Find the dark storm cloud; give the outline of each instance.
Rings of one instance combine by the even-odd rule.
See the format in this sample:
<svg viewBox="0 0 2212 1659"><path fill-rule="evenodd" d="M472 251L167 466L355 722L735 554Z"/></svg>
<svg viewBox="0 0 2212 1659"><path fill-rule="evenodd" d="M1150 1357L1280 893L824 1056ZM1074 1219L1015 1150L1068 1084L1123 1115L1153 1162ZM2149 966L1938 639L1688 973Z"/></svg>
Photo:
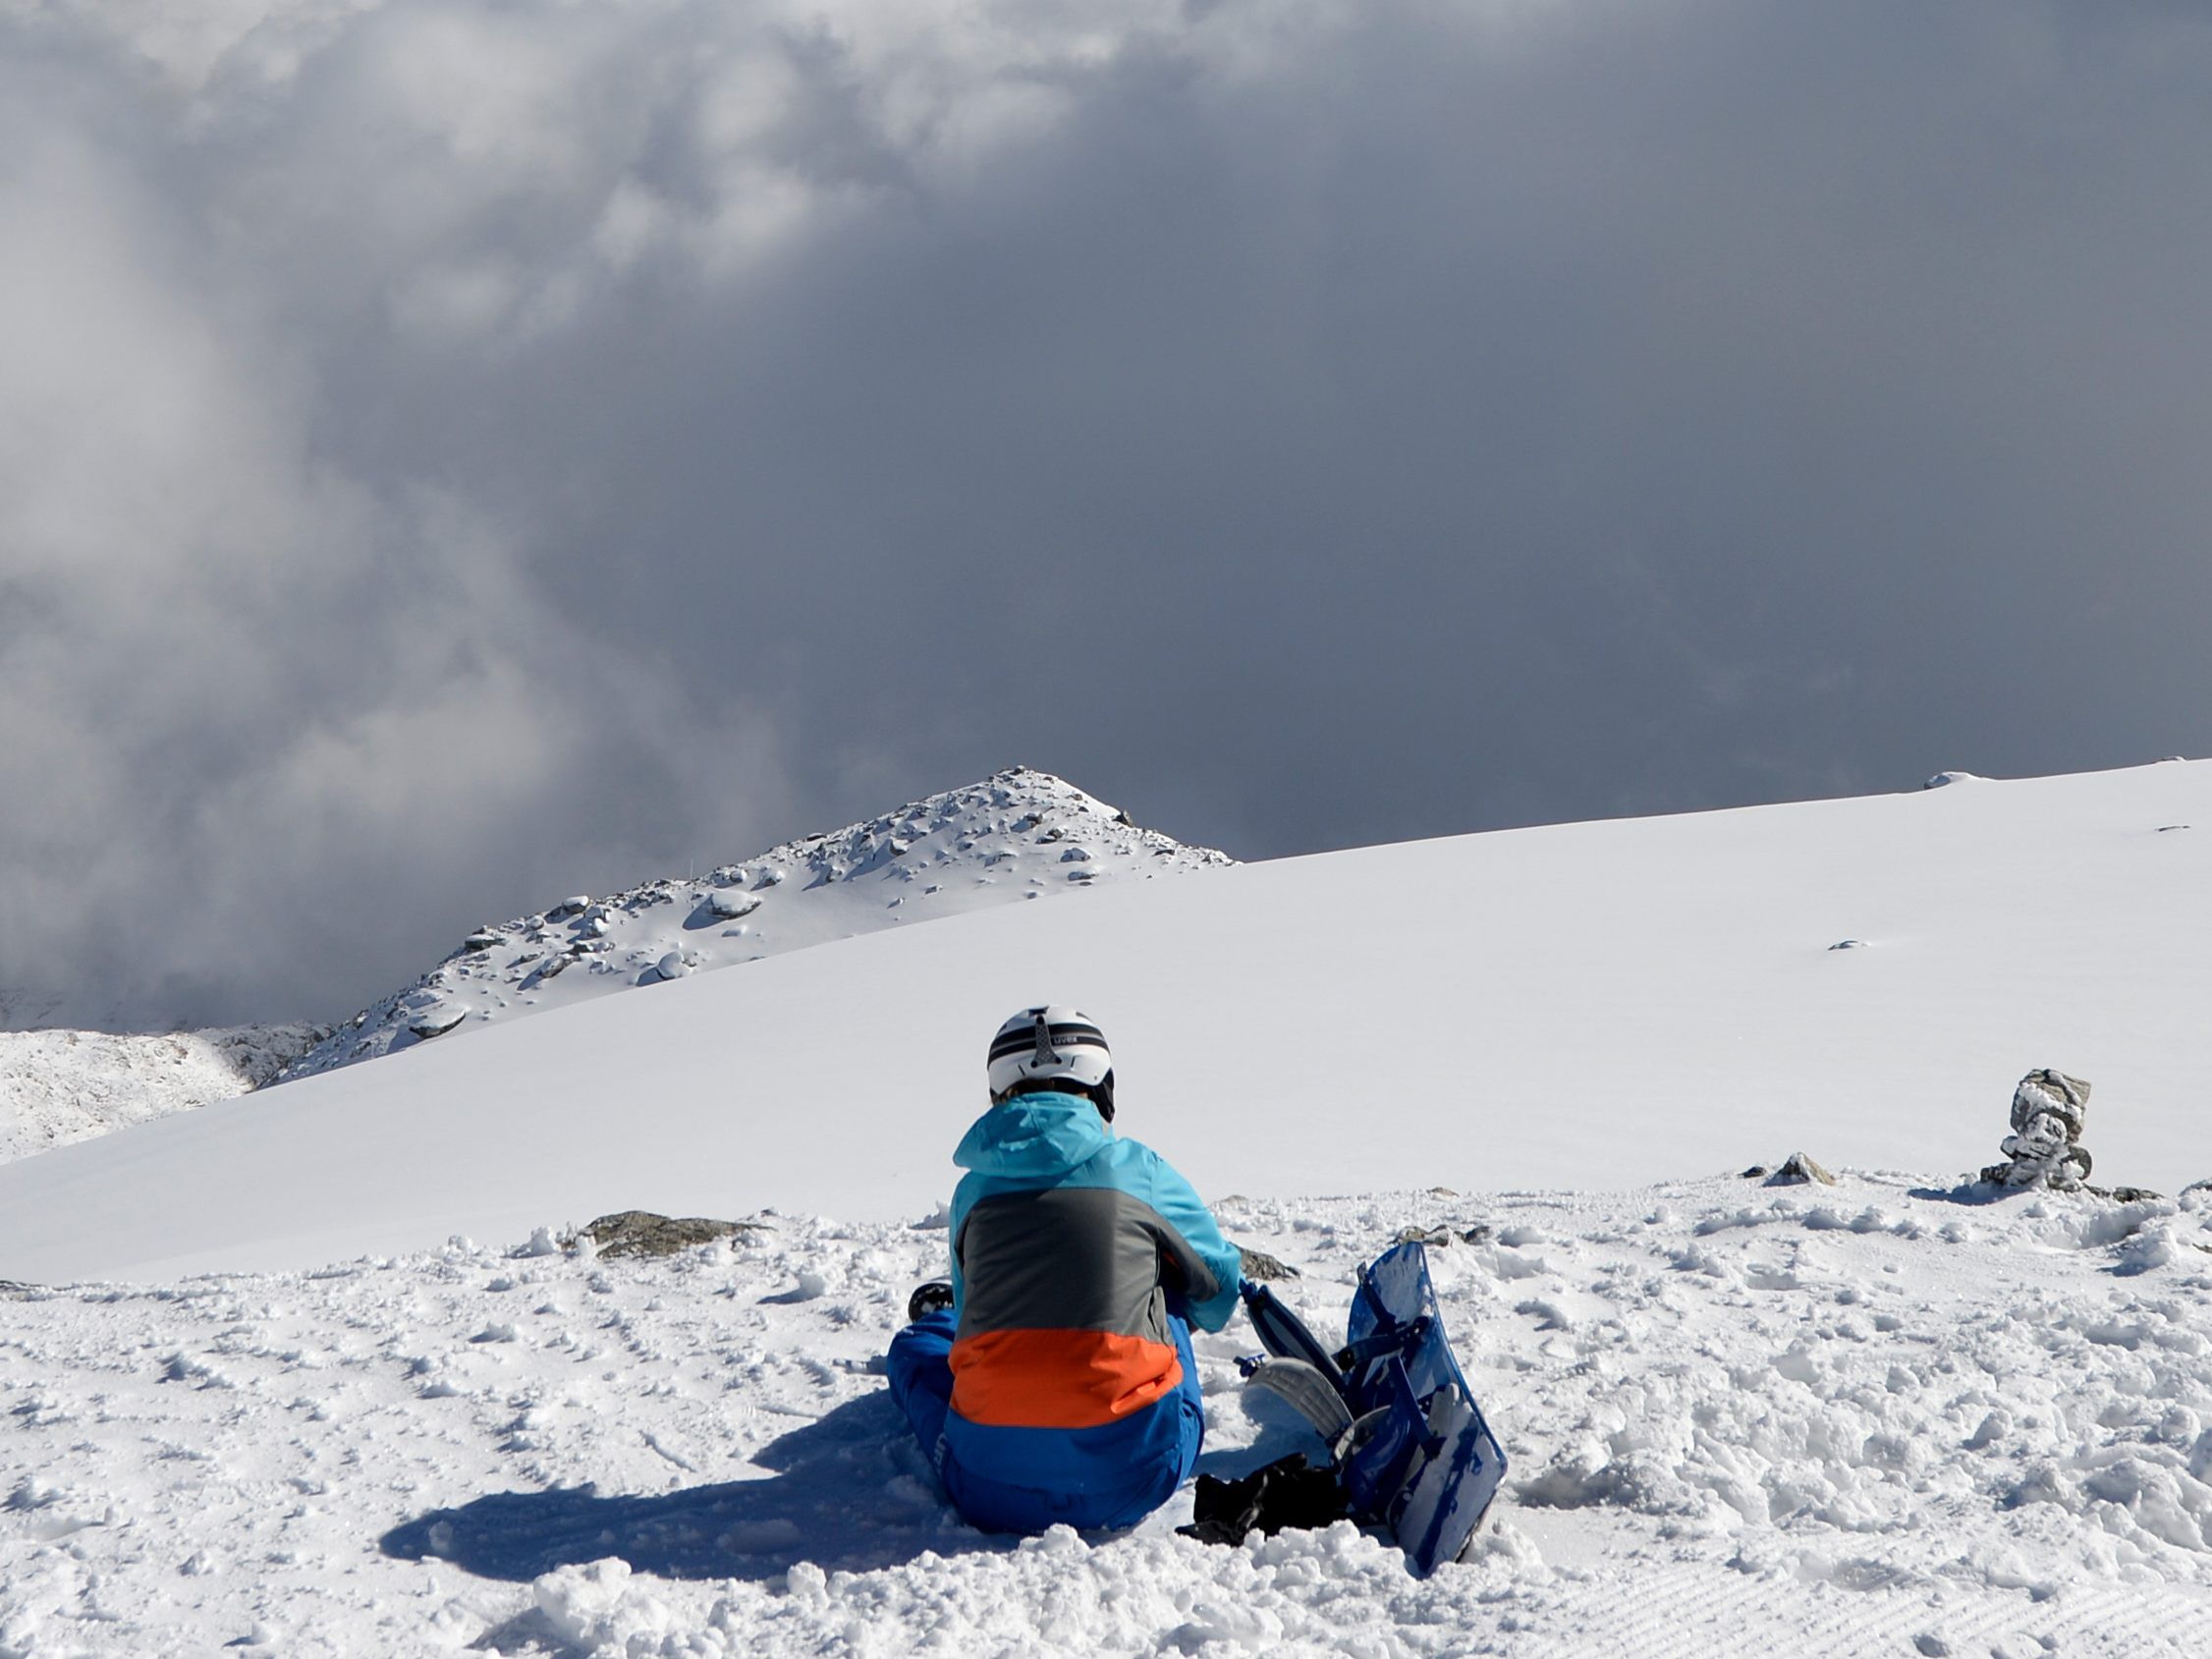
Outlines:
<svg viewBox="0 0 2212 1659"><path fill-rule="evenodd" d="M472 921L841 821L1020 759L1060 771L1173 832L1252 857L1509 823L1904 786L1941 765L2022 773L2120 763L2203 745L2212 418L2212 28L2183 7L1660 5L1065 7L387 4L271 6L220 20L0 8L0 976L22 1019L331 1017L407 977Z"/></svg>

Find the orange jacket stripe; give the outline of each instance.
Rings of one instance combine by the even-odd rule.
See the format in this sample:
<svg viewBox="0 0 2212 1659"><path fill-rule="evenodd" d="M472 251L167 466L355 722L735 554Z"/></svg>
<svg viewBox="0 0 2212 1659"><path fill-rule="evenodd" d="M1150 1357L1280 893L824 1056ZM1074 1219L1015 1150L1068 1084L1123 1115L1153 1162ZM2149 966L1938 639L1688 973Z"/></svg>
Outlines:
<svg viewBox="0 0 2212 1659"><path fill-rule="evenodd" d="M952 1347L953 1410L971 1423L995 1426L1087 1428L1118 1421L1151 1405L1180 1386L1184 1374L1176 1348L1139 1337L1099 1331L1023 1329L983 1333L957 1341Z"/></svg>

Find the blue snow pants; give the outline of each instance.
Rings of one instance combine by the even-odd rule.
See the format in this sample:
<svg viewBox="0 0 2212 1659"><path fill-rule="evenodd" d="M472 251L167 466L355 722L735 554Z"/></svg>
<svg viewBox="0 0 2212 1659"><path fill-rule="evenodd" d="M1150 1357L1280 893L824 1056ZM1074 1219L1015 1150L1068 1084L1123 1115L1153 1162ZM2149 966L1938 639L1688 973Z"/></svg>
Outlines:
<svg viewBox="0 0 2212 1659"><path fill-rule="evenodd" d="M969 1522L984 1530L1036 1534L1057 1523L1083 1529L1115 1529L1133 1525L1166 1502L1194 1468L1204 1433L1201 1393L1187 1321L1171 1314L1168 1321L1181 1362L1182 1383L1132 1419L1091 1429L1007 1427L969 1423L950 1410L953 1378L948 1358L956 1331L954 1311L942 1308L911 1323L893 1337L886 1359L889 1386L952 1503ZM968 1465L987 1463L990 1473ZM1021 1479L1004 1477L1018 1468Z"/></svg>

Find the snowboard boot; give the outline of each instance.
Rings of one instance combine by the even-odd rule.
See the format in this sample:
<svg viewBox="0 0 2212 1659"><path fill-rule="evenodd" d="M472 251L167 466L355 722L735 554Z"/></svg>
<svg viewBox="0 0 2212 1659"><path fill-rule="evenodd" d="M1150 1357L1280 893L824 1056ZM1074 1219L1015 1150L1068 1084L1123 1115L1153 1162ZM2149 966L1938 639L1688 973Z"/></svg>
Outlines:
<svg viewBox="0 0 2212 1659"><path fill-rule="evenodd" d="M912 1323L935 1311L951 1307L955 1301L950 1281L932 1280L919 1285L912 1294L908 1306L908 1321Z"/></svg>

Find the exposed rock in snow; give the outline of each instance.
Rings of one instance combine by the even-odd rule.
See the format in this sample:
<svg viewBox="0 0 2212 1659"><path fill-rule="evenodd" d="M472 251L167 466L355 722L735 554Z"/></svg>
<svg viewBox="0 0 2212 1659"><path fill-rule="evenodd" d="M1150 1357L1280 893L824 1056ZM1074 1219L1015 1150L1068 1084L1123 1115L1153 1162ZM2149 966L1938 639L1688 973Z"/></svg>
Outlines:
<svg viewBox="0 0 2212 1659"><path fill-rule="evenodd" d="M1243 1260L1242 1270L1244 1278L1256 1282L1276 1282L1299 1277L1299 1270L1270 1253L1248 1245L1239 1244Z"/></svg>
<svg viewBox="0 0 2212 1659"><path fill-rule="evenodd" d="M327 1025L291 1024L231 1027L164 1034L128 1034L53 1029L0 1033L0 1162L33 1154L175 1112L196 1108L259 1087L331 1032Z"/></svg>
<svg viewBox="0 0 2212 1659"><path fill-rule="evenodd" d="M1768 1186L1816 1184L1833 1186L1837 1184L1834 1175L1816 1161L1801 1151L1792 1153L1766 1181Z"/></svg>
<svg viewBox="0 0 2212 1659"><path fill-rule="evenodd" d="M1439 1247L1449 1247L1454 1242L1455 1236L1448 1227L1410 1227L1401 1230L1395 1243L1421 1243L1424 1246Z"/></svg>
<svg viewBox="0 0 2212 1659"><path fill-rule="evenodd" d="M2050 1188L2067 1191L2079 1187L2091 1171L2092 1159L2080 1141L2091 1083L2050 1069L2040 1069L2025 1076L2017 1086L2011 1109L2012 1133L2000 1145L2010 1162L1987 1167L1981 1172L1983 1181L2010 1188Z"/></svg>
<svg viewBox="0 0 2212 1659"><path fill-rule="evenodd" d="M629 1210L600 1216L583 1229L581 1236L591 1241L598 1256L609 1259L661 1257L726 1238L764 1230L762 1224L696 1217L673 1218L648 1211Z"/></svg>
<svg viewBox="0 0 2212 1659"><path fill-rule="evenodd" d="M417 1038L427 1039L441 1035L454 1029L468 1018L469 1009L450 1005L434 1005L412 1015L407 1023L407 1030Z"/></svg>
<svg viewBox="0 0 2212 1659"><path fill-rule="evenodd" d="M627 988L731 967L836 939L1031 897L1228 865L1227 856L1137 828L1121 812L1052 775L1016 767L977 784L918 801L872 820L793 841L695 879L661 879L602 898L575 894L534 914L474 930L455 954L409 988L364 1011L288 1069L286 1078L312 1075L387 1053L407 1032L420 1038L460 1029L465 1016L510 1020ZM1040 872L1063 863L1069 867L1048 886Z"/></svg>
<svg viewBox="0 0 2212 1659"><path fill-rule="evenodd" d="M1961 770L1945 770L1932 775L1923 782L1922 790L1930 790L1945 787L1953 784L1984 781L1978 774Z"/></svg>

